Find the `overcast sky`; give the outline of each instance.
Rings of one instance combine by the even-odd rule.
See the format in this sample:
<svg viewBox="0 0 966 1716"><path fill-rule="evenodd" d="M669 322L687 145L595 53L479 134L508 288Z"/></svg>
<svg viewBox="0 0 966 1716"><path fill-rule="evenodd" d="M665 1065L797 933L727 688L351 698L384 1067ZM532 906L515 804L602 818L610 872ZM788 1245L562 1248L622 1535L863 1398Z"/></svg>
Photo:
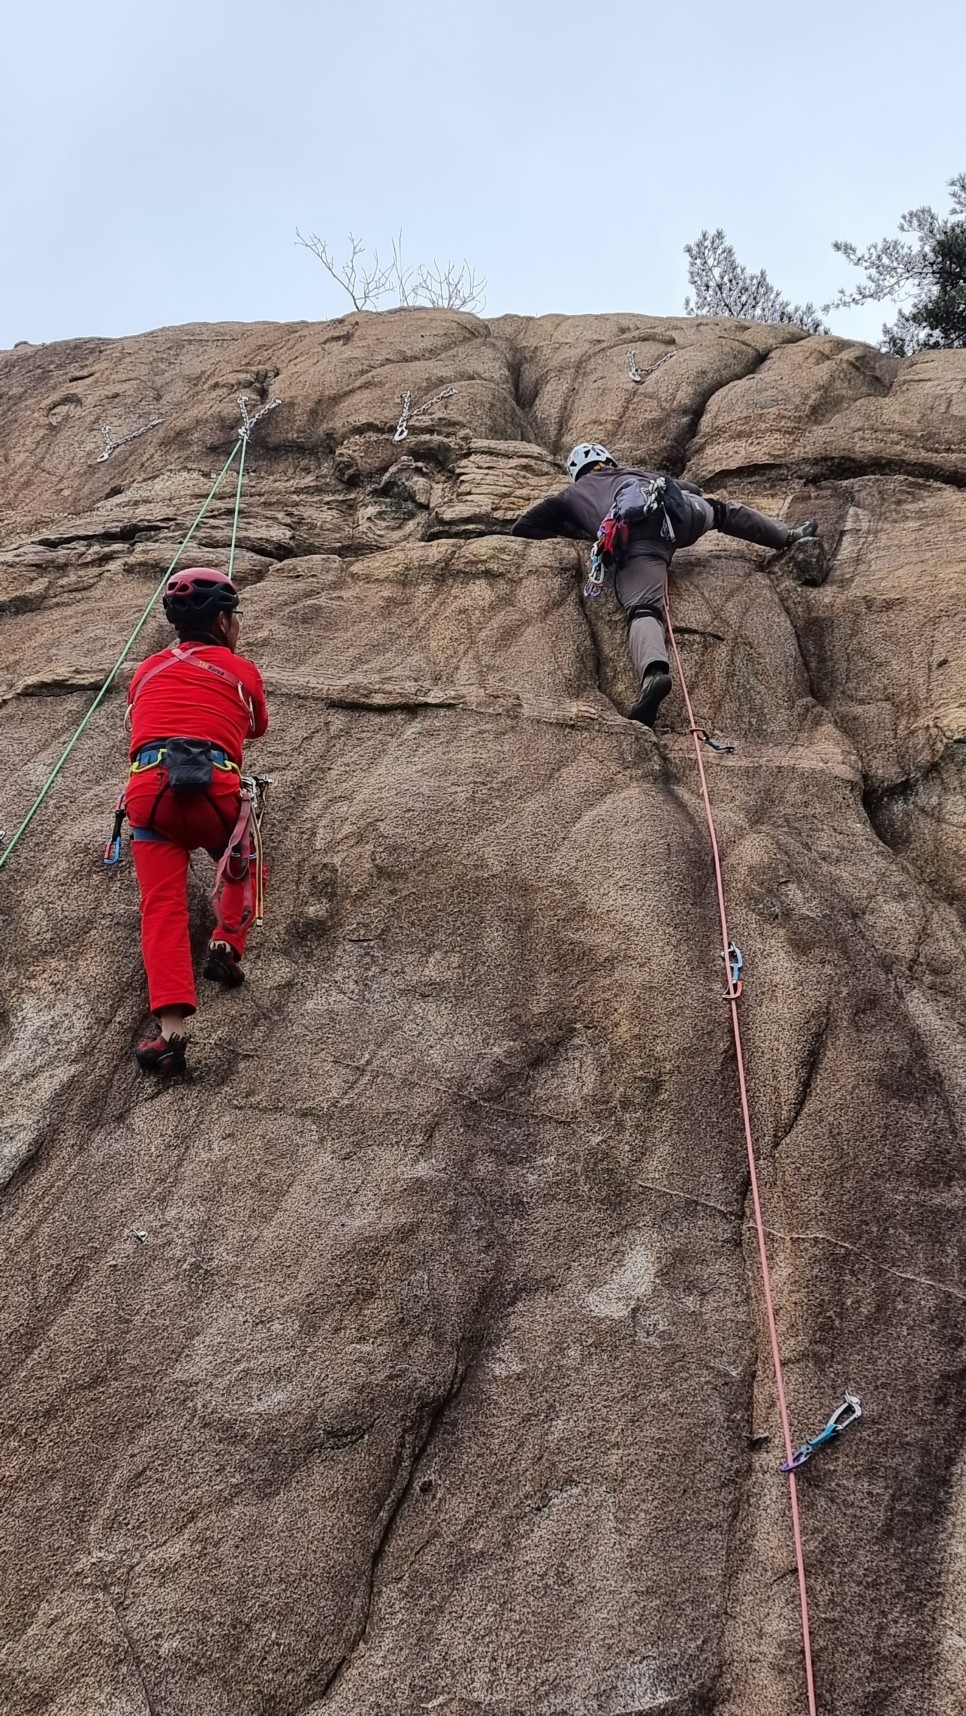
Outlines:
<svg viewBox="0 0 966 1716"><path fill-rule="evenodd" d="M349 301L294 238L297 225L344 247L348 229L381 248L401 226L409 261L467 257L488 280L486 314L619 311L678 315L687 286L683 245L704 227L723 226L745 265L764 268L790 298L827 300L852 272L829 248L834 236L864 242L894 232L899 213L922 202L946 210L946 179L966 166L964 9L950 0L814 0L789 12L770 0L653 5L649 0L561 1L357 0L339 7L329 0L39 0L9 8L3 32L5 72L0 117L0 346L86 335L120 335L185 321L317 319L344 313ZM834 331L876 340L887 309L834 314Z"/></svg>

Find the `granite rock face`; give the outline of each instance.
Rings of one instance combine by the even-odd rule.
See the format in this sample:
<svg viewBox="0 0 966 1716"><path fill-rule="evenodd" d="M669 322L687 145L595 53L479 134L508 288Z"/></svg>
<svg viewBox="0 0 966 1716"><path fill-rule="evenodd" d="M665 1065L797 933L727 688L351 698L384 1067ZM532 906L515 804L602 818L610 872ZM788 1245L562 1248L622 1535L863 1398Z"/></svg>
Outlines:
<svg viewBox="0 0 966 1716"><path fill-rule="evenodd" d="M125 763L120 689L97 714L0 880L2 1512L0 1516L0 1708L17 1716L787 1716L806 1708L793 1554L703 812L678 688L655 736L624 720L633 684L613 603L581 603L581 546L509 539L515 513L560 485L568 445L585 435L789 519L818 516L826 549L777 557L714 534L674 562L671 605L698 718L739 747L708 759L733 930L747 960L741 1019L792 1419L803 1441L852 1388L863 1397L862 1423L812 1461L799 1481L820 1709L836 1716L956 1716L966 1710L966 1376L963 1208L966 1197L966 352L894 360L850 342L750 324L613 316L527 320L415 310L320 324L191 327L0 353L0 823L17 826L114 661L234 442L238 394L284 401L254 431L242 509L243 646L264 668L274 724L251 758L271 776L269 921L252 943L245 989L202 996L188 1082L167 1088L137 1074L130 1047L145 1012L133 872L99 865ZM233 501L222 491L189 558L225 564ZM208 869L198 859L191 889L199 949L207 930ZM143 655L168 636L158 616L138 643ZM408 435L392 439L409 393Z"/></svg>

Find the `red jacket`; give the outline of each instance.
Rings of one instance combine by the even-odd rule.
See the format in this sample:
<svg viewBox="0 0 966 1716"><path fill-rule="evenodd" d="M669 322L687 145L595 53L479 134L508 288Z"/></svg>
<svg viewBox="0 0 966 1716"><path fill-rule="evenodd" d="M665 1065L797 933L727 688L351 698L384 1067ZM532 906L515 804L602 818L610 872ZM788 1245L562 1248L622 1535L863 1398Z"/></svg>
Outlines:
<svg viewBox="0 0 966 1716"><path fill-rule="evenodd" d="M245 739L264 734L269 723L262 678L255 664L222 645L200 644L188 641L146 658L133 675L127 694L131 722L131 757L143 745L170 737L204 739L221 748L240 766ZM185 651L188 659L180 659L176 651Z"/></svg>

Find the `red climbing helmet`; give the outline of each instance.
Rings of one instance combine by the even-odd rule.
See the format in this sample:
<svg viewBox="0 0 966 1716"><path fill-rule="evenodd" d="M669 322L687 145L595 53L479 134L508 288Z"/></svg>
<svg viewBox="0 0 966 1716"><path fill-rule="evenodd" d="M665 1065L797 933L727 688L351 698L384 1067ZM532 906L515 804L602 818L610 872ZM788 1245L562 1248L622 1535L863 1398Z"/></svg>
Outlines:
<svg viewBox="0 0 966 1716"><path fill-rule="evenodd" d="M230 577L222 571L206 568L187 568L173 574L166 585L163 597L163 608L168 619L174 624L188 619L204 623L213 620L218 612L232 612L239 604L239 594Z"/></svg>

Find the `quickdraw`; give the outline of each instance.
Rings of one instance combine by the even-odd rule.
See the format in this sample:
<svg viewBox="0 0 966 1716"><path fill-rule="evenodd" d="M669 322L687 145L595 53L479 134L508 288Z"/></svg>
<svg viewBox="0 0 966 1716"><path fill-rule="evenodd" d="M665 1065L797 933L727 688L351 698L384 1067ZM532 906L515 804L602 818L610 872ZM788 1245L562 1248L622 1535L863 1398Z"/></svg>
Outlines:
<svg viewBox="0 0 966 1716"><path fill-rule="evenodd" d="M116 806L112 833L105 847L103 861L105 867L117 867L121 858L121 836L123 823L126 813L126 792L122 790L118 798Z"/></svg>
<svg viewBox="0 0 966 1716"><path fill-rule="evenodd" d="M265 796L268 787L274 784L274 778L253 775L242 778L250 797L252 840L254 851L254 922L256 927L262 927L264 920L264 891L265 875L261 826L265 805Z"/></svg>
<svg viewBox="0 0 966 1716"><path fill-rule="evenodd" d="M693 727L692 733L716 753L732 754L737 751L736 743L715 740L707 730L703 728Z"/></svg>
<svg viewBox="0 0 966 1716"><path fill-rule="evenodd" d="M729 944L727 960L730 980L730 989L724 994L724 999L729 1000L740 997L743 985L741 975L744 965L744 960L740 949L732 940ZM724 962L725 956L723 950L720 956Z"/></svg>
<svg viewBox="0 0 966 1716"><path fill-rule="evenodd" d="M861 1402L858 1396L847 1392L843 1403L833 1413L825 1427L820 1433L806 1442L792 1455L791 1459L781 1462L781 1470L786 1474L800 1469L812 1456L815 1451L835 1438L862 1416Z"/></svg>

